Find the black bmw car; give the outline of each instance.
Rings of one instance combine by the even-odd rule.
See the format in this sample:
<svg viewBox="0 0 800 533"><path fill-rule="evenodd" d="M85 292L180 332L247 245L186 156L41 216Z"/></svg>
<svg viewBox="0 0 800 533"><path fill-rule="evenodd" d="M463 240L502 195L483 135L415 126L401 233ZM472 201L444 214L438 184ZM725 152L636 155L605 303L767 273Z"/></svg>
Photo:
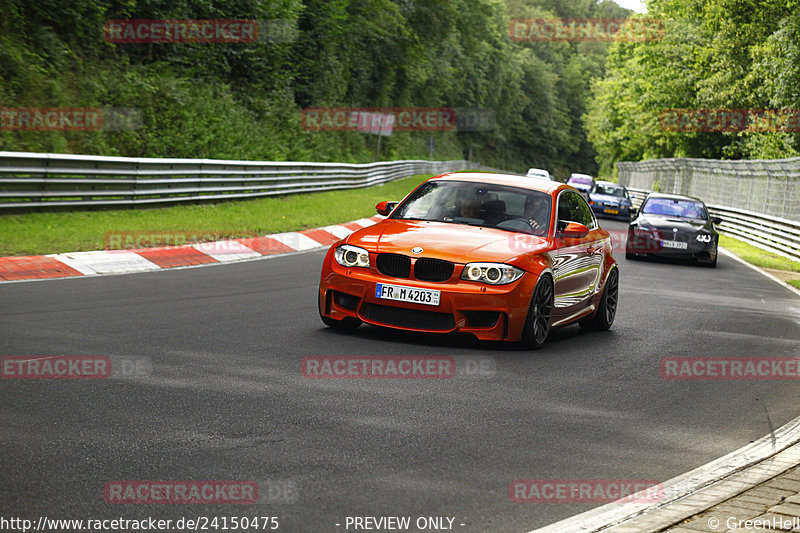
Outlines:
<svg viewBox="0 0 800 533"><path fill-rule="evenodd" d="M722 221L717 217L711 218L704 203L698 199L680 195L652 193L647 196L641 207L637 218L630 223L626 246L626 259L634 259L640 256L654 255L679 259L692 259L710 266L716 266L719 236L714 226Z"/></svg>

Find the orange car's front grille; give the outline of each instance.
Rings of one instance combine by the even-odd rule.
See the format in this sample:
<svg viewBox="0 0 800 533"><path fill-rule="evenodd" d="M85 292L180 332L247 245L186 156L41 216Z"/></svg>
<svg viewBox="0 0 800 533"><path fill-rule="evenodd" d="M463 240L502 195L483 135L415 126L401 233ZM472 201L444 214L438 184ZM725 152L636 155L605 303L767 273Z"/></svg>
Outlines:
<svg viewBox="0 0 800 533"><path fill-rule="evenodd" d="M454 270L454 266L452 262L436 259L420 258L414 264L414 278L424 281L439 282L444 282L449 280L453 274Z"/></svg>
<svg viewBox="0 0 800 533"><path fill-rule="evenodd" d="M425 258L420 258L415 261L413 266L414 278L422 281L439 282L443 282L447 281L452 277L454 270L454 264L451 262L437 259ZM376 267L381 274L391 277L403 278L407 278L411 277L411 258L400 254L383 253L385 254L378 254L376 261Z"/></svg>
<svg viewBox="0 0 800 533"><path fill-rule="evenodd" d="M378 254L376 262L376 267L380 273L390 277L407 278L410 276L411 265L411 261L409 257L398 254Z"/></svg>

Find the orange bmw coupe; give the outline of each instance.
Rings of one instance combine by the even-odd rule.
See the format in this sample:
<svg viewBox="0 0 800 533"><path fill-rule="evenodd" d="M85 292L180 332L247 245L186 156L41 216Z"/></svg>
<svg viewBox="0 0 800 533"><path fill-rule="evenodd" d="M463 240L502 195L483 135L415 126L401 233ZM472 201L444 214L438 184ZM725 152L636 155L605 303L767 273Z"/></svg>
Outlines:
<svg viewBox="0 0 800 533"><path fill-rule="evenodd" d="M610 234L599 226L589 205L577 190L565 184L513 175L490 173L447 173L425 181L400 202L380 202L375 209L387 218L370 227L360 229L332 246L324 259L319 289L319 310L323 322L330 327L353 329L364 323L419 332L459 332L473 334L477 339L519 342L529 348L541 348L552 328L576 323L584 327L605 330L612 325L617 310L619 281L618 266L612 255Z"/></svg>

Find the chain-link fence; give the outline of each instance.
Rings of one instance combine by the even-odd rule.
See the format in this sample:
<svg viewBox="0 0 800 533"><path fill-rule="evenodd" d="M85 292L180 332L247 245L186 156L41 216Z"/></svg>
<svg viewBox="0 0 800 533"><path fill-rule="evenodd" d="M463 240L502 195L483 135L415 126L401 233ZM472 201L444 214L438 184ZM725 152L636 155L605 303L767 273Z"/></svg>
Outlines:
<svg viewBox="0 0 800 533"><path fill-rule="evenodd" d="M618 162L619 183L628 187L694 196L709 204L742 209L800 222L800 158L773 160L714 160L685 158L681 159L662 159L637 162Z"/></svg>

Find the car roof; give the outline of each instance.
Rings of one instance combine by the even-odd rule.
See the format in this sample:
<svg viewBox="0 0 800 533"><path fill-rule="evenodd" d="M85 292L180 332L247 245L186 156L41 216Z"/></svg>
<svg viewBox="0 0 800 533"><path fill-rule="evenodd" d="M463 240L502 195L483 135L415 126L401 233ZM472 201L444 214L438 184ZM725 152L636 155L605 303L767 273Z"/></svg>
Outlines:
<svg viewBox="0 0 800 533"><path fill-rule="evenodd" d="M452 173L448 173L433 177L429 181L438 180L471 182L478 183L487 183L499 185L503 185L545 192L551 195L563 188L572 189L574 188L559 182L547 180L531 180L522 175L484 172L456 172Z"/></svg>
<svg viewBox="0 0 800 533"><path fill-rule="evenodd" d="M614 182L606 181L601 181L595 181L596 185L610 186L611 187L626 189L625 188L624 186Z"/></svg>
<svg viewBox="0 0 800 533"><path fill-rule="evenodd" d="M593 180L594 180L594 177L590 175L581 173L572 173L570 176L570 178L575 177L582 177L589 178Z"/></svg>
<svg viewBox="0 0 800 533"><path fill-rule="evenodd" d="M672 199L683 200L689 200L698 202L703 203L699 198L683 195L673 194L669 193L651 192L645 199L656 198Z"/></svg>

